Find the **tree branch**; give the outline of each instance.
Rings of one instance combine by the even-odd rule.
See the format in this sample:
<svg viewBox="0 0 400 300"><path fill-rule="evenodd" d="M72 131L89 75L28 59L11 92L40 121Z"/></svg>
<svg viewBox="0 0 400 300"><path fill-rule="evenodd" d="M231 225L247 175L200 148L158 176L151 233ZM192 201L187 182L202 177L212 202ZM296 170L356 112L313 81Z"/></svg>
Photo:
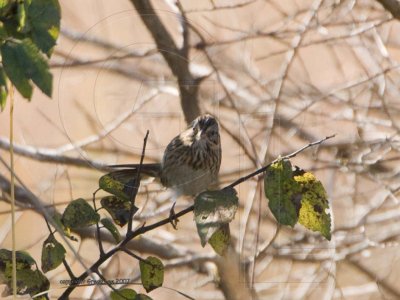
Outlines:
<svg viewBox="0 0 400 300"><path fill-rule="evenodd" d="M135 205L135 200L139 189L140 183L140 176L144 158L145 154L146 144L147 146L147 141L149 133L149 130L147 130L144 140L143 145L142 152L139 165L138 167L134 185L131 198L131 204L129 217L127 229L127 233L131 232L132 228L133 214L134 216L136 206Z"/></svg>
<svg viewBox="0 0 400 300"><path fill-rule="evenodd" d="M281 159L289 159L294 157L301 152L302 152L307 149L316 145L318 145L331 138L335 137L335 134L333 134L317 141L310 143L295 151L287 155L278 158L273 161L265 166L255 171L254 172L240 178L224 188L231 188L257 175L266 171L270 166L276 162Z"/></svg>
<svg viewBox="0 0 400 300"><path fill-rule="evenodd" d="M38 148L31 146L27 145L27 146L14 143L14 152L19 155L27 157L38 161L56 163L71 165L79 167L89 167L98 169L103 170L108 170L107 165L101 162L87 159L70 157L65 155L61 154L58 150L49 148ZM0 137L0 148L8 151L10 147L10 143L8 139Z"/></svg>

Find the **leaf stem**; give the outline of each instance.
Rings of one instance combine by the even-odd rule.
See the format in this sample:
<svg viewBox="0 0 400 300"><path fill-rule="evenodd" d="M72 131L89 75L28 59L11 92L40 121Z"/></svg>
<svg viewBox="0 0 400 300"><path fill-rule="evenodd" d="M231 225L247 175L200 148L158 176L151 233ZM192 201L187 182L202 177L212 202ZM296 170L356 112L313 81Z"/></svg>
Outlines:
<svg viewBox="0 0 400 300"><path fill-rule="evenodd" d="M10 84L10 132L9 131L10 139L10 158L11 178L10 182L11 210L12 234L12 281L13 299L16 299L17 291L16 265L16 242L15 221L15 187L14 164L14 155L13 146L14 136L13 134L14 130L13 126L14 120L13 115L14 117L14 99L13 86L14 85Z"/></svg>

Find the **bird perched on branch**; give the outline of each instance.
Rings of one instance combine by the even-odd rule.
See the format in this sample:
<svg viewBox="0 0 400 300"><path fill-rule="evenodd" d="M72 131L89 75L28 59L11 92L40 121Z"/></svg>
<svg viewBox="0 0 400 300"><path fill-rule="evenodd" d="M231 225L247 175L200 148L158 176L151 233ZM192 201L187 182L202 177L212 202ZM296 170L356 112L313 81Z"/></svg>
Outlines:
<svg viewBox="0 0 400 300"><path fill-rule="evenodd" d="M209 114L205 114L197 118L189 125L187 129L174 138L166 147L161 163L143 164L141 168L141 173L160 178L162 184L166 187L171 188L176 192L177 196L184 195L195 195L206 190L211 184L216 184L221 162L221 147L219 131L219 126L216 118ZM140 164L123 164L119 165L111 165L112 168L132 168L137 169Z"/></svg>

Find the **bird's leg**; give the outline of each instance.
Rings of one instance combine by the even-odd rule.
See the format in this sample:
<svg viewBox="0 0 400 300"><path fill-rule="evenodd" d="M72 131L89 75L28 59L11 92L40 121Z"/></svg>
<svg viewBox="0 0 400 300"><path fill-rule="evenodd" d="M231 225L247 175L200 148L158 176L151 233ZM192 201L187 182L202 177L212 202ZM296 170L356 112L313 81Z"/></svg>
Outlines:
<svg viewBox="0 0 400 300"><path fill-rule="evenodd" d="M176 204L176 202L175 200L170 210L170 217L169 215L170 222L174 229L177 230L177 225L179 221L176 217L175 213L174 208Z"/></svg>

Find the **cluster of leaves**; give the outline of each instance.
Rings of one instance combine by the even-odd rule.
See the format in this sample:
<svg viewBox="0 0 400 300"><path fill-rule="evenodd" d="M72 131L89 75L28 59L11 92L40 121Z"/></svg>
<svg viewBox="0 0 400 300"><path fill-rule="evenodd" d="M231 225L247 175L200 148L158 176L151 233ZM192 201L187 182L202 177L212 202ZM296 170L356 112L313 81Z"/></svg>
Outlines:
<svg viewBox="0 0 400 300"><path fill-rule="evenodd" d="M127 169L125 170L114 171L102 176L99 180L99 188L113 195L103 197L100 202L102 207L108 212L112 219L104 218L100 221L104 227L111 233L117 243L122 239L117 228L114 223L123 228L138 210L134 203L136 194L139 184L136 170ZM164 267L161 261L157 257L149 256L144 260L140 260L139 264L141 273L141 278L142 284L146 291L149 292L163 285L164 276ZM138 294L133 289L125 288L117 291L112 291L110 295L113 300L125 299L140 300L152 299L145 294Z"/></svg>
<svg viewBox="0 0 400 300"><path fill-rule="evenodd" d="M293 169L290 160L279 160L267 168L264 179L265 194L269 201L269 208L279 224L293 226L298 223L311 230L320 232L327 240L331 240L331 218L329 212L329 205L324 187L321 182L316 179L314 175L309 172L305 172L298 168ZM229 224L233 219L238 206L238 200L236 192L233 188L229 187L219 191L210 191L202 193L196 197L195 202L194 209L195 221L203 248L208 242L219 255L223 255L230 243L230 237Z"/></svg>
<svg viewBox="0 0 400 300"><path fill-rule="evenodd" d="M49 286L49 282L43 274L55 269L65 260L66 251L63 245L57 241L52 231L43 243L42 247L41 264L42 273L37 266L36 261L27 253L21 251L17 251L17 293L21 295L28 294L32 296L36 296L35 299L47 299L47 293ZM83 228L92 225L99 221L99 216L89 204L83 199L78 199L71 202L67 207L62 215L56 214L53 218L54 223L62 233L63 231L66 237L72 240L76 240L70 233L73 229ZM11 270L12 266L11 257L11 251L4 249L0 249L0 283L8 285L6 293L12 294L12 287ZM39 297L36 295L43 294Z"/></svg>
<svg viewBox="0 0 400 300"><path fill-rule="evenodd" d="M2 61L0 68L0 107L3 111L8 93L7 82L8 78L26 100L31 98L33 89L32 81L42 92L51 98L52 90L52 76L45 56L50 57L59 34L61 13L58 0L0 0L0 50Z"/></svg>
<svg viewBox="0 0 400 300"><path fill-rule="evenodd" d="M233 220L238 207L238 198L235 189L231 188L228 188L217 191L209 191L201 193L196 197L194 207L194 215L198 233L203 247L205 246L207 242L211 245L215 252L222 256L227 249L230 243L230 236L229 223Z"/></svg>
<svg viewBox="0 0 400 300"><path fill-rule="evenodd" d="M310 230L320 232L327 240L331 240L331 220L326 192L321 182L317 180L313 174L302 170L298 168L293 169L291 162L288 160L279 160L268 168L264 178L265 195L269 200L269 207L279 224L286 225L293 227L297 222Z"/></svg>
<svg viewBox="0 0 400 300"><path fill-rule="evenodd" d="M121 240L121 236L115 224L124 227L129 219L129 215L134 213L138 210L131 201L133 192L137 187L135 183L136 171L124 170L128 172L115 171L102 176L99 181L100 188L112 194L101 199L102 207L110 214L111 218L101 218L98 212L85 200L81 198L71 201L62 214L56 213L53 217L54 226L68 238L74 241L78 240L70 232L96 225L102 224L104 228L110 232L114 238L117 245ZM17 268L18 288L17 293L21 295L28 294L34 296L43 293L38 299L46 299L49 282L43 274L55 269L64 261L66 252L65 248L56 238L52 231L48 238L44 241L42 249L41 265L43 273L38 268L34 259L26 253L17 251ZM164 275L164 266L157 257L150 257L140 260L141 279L143 286L147 292L162 286ZM11 268L11 251L3 249L0 252L0 283L7 285L8 292L12 291ZM138 294L132 289L125 288L117 291L113 291L109 296L113 299L152 299L144 294Z"/></svg>

